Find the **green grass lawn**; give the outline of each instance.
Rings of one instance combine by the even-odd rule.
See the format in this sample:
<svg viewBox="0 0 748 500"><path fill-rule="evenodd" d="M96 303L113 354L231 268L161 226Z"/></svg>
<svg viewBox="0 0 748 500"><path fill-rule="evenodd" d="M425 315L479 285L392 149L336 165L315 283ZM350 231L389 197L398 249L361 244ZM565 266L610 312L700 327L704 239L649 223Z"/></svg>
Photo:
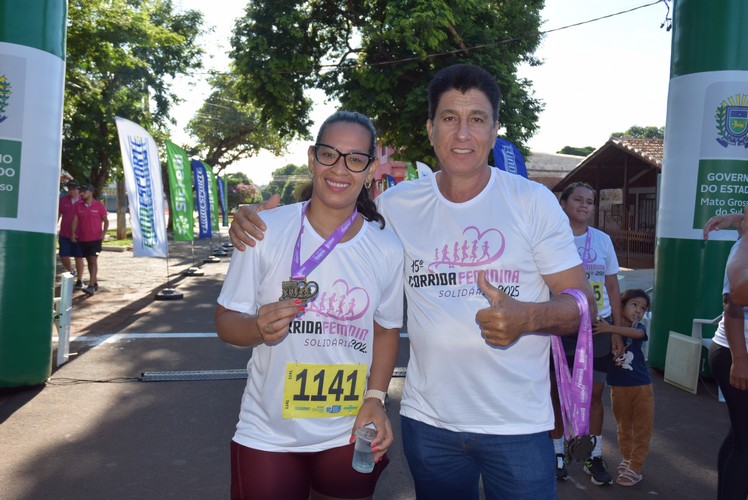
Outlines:
<svg viewBox="0 0 748 500"><path fill-rule="evenodd" d="M116 239L116 229L111 229L107 231L103 244L106 246L121 246L125 247L128 246L132 246L133 242L131 232L128 231L125 239L120 240Z"/></svg>

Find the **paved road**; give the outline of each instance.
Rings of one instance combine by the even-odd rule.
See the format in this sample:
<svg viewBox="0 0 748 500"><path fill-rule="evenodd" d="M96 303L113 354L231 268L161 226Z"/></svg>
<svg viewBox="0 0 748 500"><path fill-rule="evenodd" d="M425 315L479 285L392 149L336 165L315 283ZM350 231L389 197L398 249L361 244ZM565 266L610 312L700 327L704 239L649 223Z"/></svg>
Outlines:
<svg viewBox="0 0 748 500"><path fill-rule="evenodd" d="M104 252L100 258L100 291L93 298L78 294L74 300L72 357L68 363L56 369L46 386L0 394L0 500L95 499L228 498L228 443L232 435L244 382L240 379L189 380L143 382L142 375L153 378L216 376L216 370L242 370L251 351L226 346L213 335L213 307L227 267L227 258L216 264L201 263L209 251L206 242L195 242L195 259L188 243L172 243L168 277L165 260L132 258L131 252ZM657 496L664 499L713 499L716 488L715 461L728 422L724 406L715 400L713 383L700 383L699 395L692 395L663 382L660 372L653 371L656 396L656 418L651 455L644 468L645 481L632 488L593 486L579 464L572 466L570 480L557 484L560 499L624 499ZM412 484L398 440L391 453L391 464L382 477L375 499L415 499ZM603 453L613 468L620 460L614 440L615 429L607 395ZM394 378L389 391L391 415L399 436L398 413L403 378ZM652 271L626 271L626 287L651 287ZM183 301L153 301L154 293L168 284L184 294ZM204 270L204 277L183 277L180 273L194 262ZM404 340L398 365L407 364L407 339ZM470 367L444 367L448 369L466 369Z"/></svg>

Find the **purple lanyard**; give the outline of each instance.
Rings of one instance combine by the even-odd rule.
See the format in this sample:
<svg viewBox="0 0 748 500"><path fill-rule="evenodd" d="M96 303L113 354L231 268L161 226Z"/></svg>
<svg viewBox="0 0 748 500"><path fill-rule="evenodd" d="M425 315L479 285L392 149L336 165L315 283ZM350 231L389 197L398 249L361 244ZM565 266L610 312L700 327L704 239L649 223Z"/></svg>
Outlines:
<svg viewBox="0 0 748 500"><path fill-rule="evenodd" d="M551 341L554 364L565 430L568 438L587 435L589 428L589 419L592 383L592 334L590 313L586 295L579 289L566 289L561 294L568 294L575 298L580 312L580 325L572 374L570 375L569 369L561 339L558 335L553 335Z"/></svg>
<svg viewBox="0 0 748 500"><path fill-rule="evenodd" d="M355 220L358 213L355 207L351 216L344 221L318 248L304 263L300 265L300 257L301 241L304 229L304 220L309 200L303 204L301 214L301 227L295 244L291 269L292 278L296 280L302 280L326 258L350 228Z"/></svg>
<svg viewBox="0 0 748 500"><path fill-rule="evenodd" d="M582 258L583 264L583 268L586 272L586 268L589 261L590 248L591 244L591 232L589 226L586 235L585 244Z"/></svg>

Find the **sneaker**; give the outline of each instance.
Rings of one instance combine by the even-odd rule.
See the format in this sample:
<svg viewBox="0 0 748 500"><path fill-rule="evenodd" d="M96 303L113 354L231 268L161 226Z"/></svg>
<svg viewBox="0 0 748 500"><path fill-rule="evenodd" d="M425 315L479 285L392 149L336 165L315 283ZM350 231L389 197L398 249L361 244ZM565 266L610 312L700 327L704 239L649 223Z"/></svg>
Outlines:
<svg viewBox="0 0 748 500"><path fill-rule="evenodd" d="M96 283L97 284L93 284L94 290L94 291L98 291L98 284Z"/></svg>
<svg viewBox="0 0 748 500"><path fill-rule="evenodd" d="M591 476L591 482L596 485L612 484L612 476L608 473L606 462L600 457L590 457L584 461L584 471Z"/></svg>
<svg viewBox="0 0 748 500"><path fill-rule="evenodd" d="M70 272L74 278L75 277L77 276L77 271L74 269L73 268Z"/></svg>
<svg viewBox="0 0 748 500"><path fill-rule="evenodd" d="M83 288L83 292L89 295L94 295L95 291L94 285L90 285L84 289Z"/></svg>
<svg viewBox="0 0 748 500"><path fill-rule="evenodd" d="M562 453L558 453L556 456L556 480L566 480L568 476L568 473L566 465L565 455Z"/></svg>
<svg viewBox="0 0 748 500"><path fill-rule="evenodd" d="M79 290L83 289L83 284L81 280L80 279L76 281L74 287L75 290Z"/></svg>

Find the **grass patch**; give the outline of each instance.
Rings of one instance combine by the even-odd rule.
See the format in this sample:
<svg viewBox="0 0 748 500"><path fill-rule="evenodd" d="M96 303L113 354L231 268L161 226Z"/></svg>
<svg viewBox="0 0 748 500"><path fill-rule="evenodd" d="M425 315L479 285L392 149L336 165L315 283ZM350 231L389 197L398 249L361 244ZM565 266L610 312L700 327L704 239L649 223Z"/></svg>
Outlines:
<svg viewBox="0 0 748 500"><path fill-rule="evenodd" d="M117 233L116 229L112 229L107 231L104 240L103 244L107 246L114 246L123 247L132 246L133 242L132 233L128 231L125 239L116 239Z"/></svg>

